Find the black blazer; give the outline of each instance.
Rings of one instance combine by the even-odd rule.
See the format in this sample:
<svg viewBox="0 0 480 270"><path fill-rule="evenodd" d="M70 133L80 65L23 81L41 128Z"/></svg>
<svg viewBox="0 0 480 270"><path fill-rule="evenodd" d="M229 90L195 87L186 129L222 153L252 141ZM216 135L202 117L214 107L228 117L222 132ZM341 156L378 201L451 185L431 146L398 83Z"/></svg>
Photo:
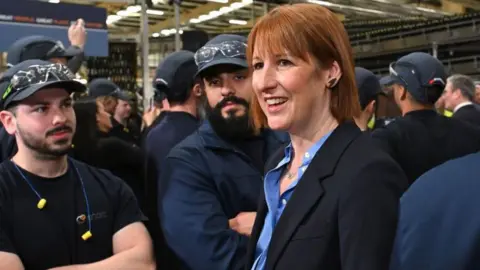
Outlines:
<svg viewBox="0 0 480 270"><path fill-rule="evenodd" d="M399 198L406 189L408 184L407 179L400 167L386 154L374 146L368 134L363 134L352 122L340 125L330 136L315 156L296 188L274 230L268 252L265 270L319 269L336 270L387 270L396 229ZM246 270L250 270L255 260L256 245L261 232L268 209L263 194L248 249ZM268 169L274 168L283 157L283 148L272 156L271 161L267 163Z"/></svg>
<svg viewBox="0 0 480 270"><path fill-rule="evenodd" d="M480 127L480 111L477 105L471 104L472 105L467 105L463 107L462 107L455 112L452 117L466 122L470 124L475 126Z"/></svg>

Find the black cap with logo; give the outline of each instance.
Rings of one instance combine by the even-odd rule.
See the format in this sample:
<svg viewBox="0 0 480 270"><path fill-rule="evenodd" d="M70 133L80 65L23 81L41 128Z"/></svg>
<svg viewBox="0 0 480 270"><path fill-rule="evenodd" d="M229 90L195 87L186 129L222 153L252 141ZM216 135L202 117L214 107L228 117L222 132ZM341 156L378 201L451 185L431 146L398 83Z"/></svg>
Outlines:
<svg viewBox="0 0 480 270"><path fill-rule="evenodd" d="M70 58L80 54L82 50L73 46L66 49L60 41L44 36L28 36L18 40L12 44L7 53L7 65L11 67L23 61L36 59L43 60L48 60L52 58Z"/></svg>
<svg viewBox="0 0 480 270"><path fill-rule="evenodd" d="M104 96L111 96L122 100L129 101L131 100L131 98L125 91L121 89L113 82L108 79L104 78L96 78L91 81L88 87L88 95L93 98L96 98Z"/></svg>
<svg viewBox="0 0 480 270"><path fill-rule="evenodd" d="M29 97L35 93L43 89L53 87L64 88L68 93L86 91L86 86L79 82L74 80L75 76L65 65L59 64L55 64L50 62L39 60L27 60L12 67L5 72L0 79L1 102L3 109L7 109L10 106Z"/></svg>
<svg viewBox="0 0 480 270"><path fill-rule="evenodd" d="M443 90L446 84L447 74L443 65L438 59L429 54L421 52L414 52L402 57L397 61L391 64L389 68L390 76L382 79L382 84L387 85L398 84L403 86L418 102L434 104ZM439 93L430 98L427 90L435 85L439 89Z"/></svg>
<svg viewBox="0 0 480 270"><path fill-rule="evenodd" d="M160 63L156 71L156 75L152 85L156 91L157 101L159 96L164 95L169 101L182 102L186 100L194 84L195 76L197 72L197 67L195 63L194 55L191 51L182 51L176 52L169 55Z"/></svg>
<svg viewBox="0 0 480 270"><path fill-rule="evenodd" d="M215 37L209 41L195 53L195 61L198 67L197 75L201 75L205 70L218 65L226 65L224 64L239 66L239 67L248 68L248 65L246 59L246 53L247 41L245 37L237 35L223 34Z"/></svg>
<svg viewBox="0 0 480 270"><path fill-rule="evenodd" d="M383 94L381 86L377 77L370 71L364 68L360 67L355 67L355 77L358 90L359 98L360 103L362 110L372 101L376 99L378 95Z"/></svg>

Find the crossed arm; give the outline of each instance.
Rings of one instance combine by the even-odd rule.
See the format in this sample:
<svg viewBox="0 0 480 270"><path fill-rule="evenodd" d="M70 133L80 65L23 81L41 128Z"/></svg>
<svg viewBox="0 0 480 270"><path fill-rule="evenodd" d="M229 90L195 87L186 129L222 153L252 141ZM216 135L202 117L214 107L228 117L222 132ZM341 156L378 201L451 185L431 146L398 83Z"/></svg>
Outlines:
<svg viewBox="0 0 480 270"><path fill-rule="evenodd" d="M50 269L51 270L77 270L118 269L116 270L145 269L147 270L156 268L153 253L151 239L143 223L139 222L135 222L123 228L113 235L113 249L114 255L108 258L98 262L88 264L67 266ZM24 270L22 263L18 256L12 253L0 252L0 269L20 270Z"/></svg>

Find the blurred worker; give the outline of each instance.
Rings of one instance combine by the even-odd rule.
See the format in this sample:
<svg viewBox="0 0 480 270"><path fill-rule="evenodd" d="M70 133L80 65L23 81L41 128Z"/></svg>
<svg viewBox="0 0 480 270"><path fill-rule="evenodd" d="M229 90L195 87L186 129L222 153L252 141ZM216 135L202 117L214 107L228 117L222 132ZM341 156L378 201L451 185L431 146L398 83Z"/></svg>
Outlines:
<svg viewBox="0 0 480 270"><path fill-rule="evenodd" d="M442 98L445 104L445 108L453 112L453 118L461 120L473 125L480 127L480 114L479 105L473 103L475 95L475 85L472 79L469 76L457 74L451 76L447 79L447 83L445 89L443 93Z"/></svg>
<svg viewBox="0 0 480 270"><path fill-rule="evenodd" d="M379 81L375 75L370 71L361 67L355 67L355 75L356 83L358 91L360 104L361 108L361 115L356 119L356 123L363 132L369 129L368 125L371 121L375 122L375 115L377 108L377 97L384 94L381 87ZM371 129L375 128L373 126Z"/></svg>
<svg viewBox="0 0 480 270"><path fill-rule="evenodd" d="M384 127L373 131L372 135L376 142L400 164L411 184L421 175L432 168L448 160L466 155L480 150L480 131L458 120L439 115L435 110L434 105L441 96L446 84L447 77L442 63L431 55L421 52L415 52L402 57L390 66L390 79L389 83L392 87L395 100L402 112L403 117Z"/></svg>

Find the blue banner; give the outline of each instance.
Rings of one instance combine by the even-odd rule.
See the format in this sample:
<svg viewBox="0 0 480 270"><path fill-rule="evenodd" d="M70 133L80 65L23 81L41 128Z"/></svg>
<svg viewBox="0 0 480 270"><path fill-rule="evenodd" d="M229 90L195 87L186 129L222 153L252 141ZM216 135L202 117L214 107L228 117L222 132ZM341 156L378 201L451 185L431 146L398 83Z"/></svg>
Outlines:
<svg viewBox="0 0 480 270"><path fill-rule="evenodd" d="M34 1L26 1L0 0L0 32L3 36L0 40L0 51L7 51L11 44L15 41L23 37L31 35L42 35L57 39L63 42L67 48L70 44L68 38L68 29L73 22L80 18L84 19L87 32L87 42L85 48L85 52L87 56L108 56L108 32L106 22L107 14L105 8L99 8L87 5L67 4L60 3L54 4L46 2Z"/></svg>

